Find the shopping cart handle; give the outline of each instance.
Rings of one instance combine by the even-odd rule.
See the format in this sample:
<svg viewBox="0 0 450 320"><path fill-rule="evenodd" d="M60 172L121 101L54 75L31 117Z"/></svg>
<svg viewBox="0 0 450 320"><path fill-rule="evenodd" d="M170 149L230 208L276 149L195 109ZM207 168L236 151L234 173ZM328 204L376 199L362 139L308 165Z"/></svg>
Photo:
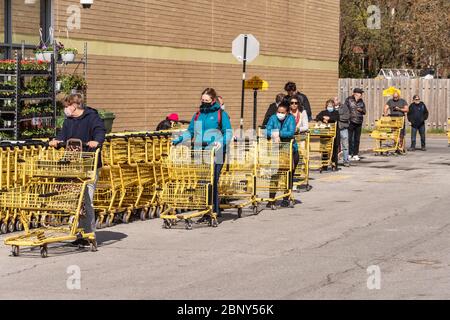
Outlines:
<svg viewBox="0 0 450 320"><path fill-rule="evenodd" d="M38 198L39 197L40 198L46 198L54 196L59 195L59 192L51 192L53 193L39 194Z"/></svg>

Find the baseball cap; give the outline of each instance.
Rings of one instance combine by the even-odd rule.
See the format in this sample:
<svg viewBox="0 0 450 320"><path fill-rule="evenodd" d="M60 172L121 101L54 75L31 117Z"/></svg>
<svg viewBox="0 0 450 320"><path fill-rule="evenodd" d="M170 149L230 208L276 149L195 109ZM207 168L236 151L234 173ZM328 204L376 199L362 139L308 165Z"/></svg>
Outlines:
<svg viewBox="0 0 450 320"><path fill-rule="evenodd" d="M357 93L362 94L365 92L360 88L355 88L353 91L353 93Z"/></svg>
<svg viewBox="0 0 450 320"><path fill-rule="evenodd" d="M178 114L174 113L173 114L169 114L167 117L167 120L174 121L179 121L179 117Z"/></svg>

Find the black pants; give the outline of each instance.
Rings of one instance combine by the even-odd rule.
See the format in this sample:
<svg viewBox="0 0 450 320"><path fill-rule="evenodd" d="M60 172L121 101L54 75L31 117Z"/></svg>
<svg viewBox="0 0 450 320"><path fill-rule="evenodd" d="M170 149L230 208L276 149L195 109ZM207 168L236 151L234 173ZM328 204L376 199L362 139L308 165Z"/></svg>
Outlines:
<svg viewBox="0 0 450 320"><path fill-rule="evenodd" d="M220 162L222 163L216 163L214 166L214 172L213 193L213 212L217 214L220 214L220 209L219 190L218 191L219 184L219 180L223 166L223 161Z"/></svg>
<svg viewBox="0 0 450 320"><path fill-rule="evenodd" d="M293 154L293 168L291 174L289 185L289 189L292 189L293 187L293 179L297 165L298 165L300 160L300 156L298 151L294 151ZM270 192L269 197L270 198L272 199L275 198L276 194L275 192ZM288 197L286 197L285 200L288 200Z"/></svg>
<svg viewBox="0 0 450 320"><path fill-rule="evenodd" d="M348 130L349 136L349 154L350 156L354 156L359 154L360 140L361 135L362 131L362 124L357 124L350 122Z"/></svg>

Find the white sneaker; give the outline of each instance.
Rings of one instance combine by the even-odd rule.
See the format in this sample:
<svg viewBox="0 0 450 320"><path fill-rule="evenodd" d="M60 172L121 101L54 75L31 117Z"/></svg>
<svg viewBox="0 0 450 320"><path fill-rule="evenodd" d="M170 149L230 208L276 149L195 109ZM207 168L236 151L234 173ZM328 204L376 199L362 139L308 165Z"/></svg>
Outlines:
<svg viewBox="0 0 450 320"><path fill-rule="evenodd" d="M348 159L350 160L348 161L353 161L354 159L354 157L350 155L349 155Z"/></svg>
<svg viewBox="0 0 450 320"><path fill-rule="evenodd" d="M354 155L356 156L353 156L352 160L356 161L360 161L361 160L359 156L358 155Z"/></svg>

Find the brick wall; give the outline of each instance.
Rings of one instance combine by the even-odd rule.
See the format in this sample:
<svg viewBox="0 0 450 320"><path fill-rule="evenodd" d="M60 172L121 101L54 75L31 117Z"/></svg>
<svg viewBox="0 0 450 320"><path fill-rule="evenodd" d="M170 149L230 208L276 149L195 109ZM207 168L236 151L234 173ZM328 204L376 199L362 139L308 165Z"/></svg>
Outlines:
<svg viewBox="0 0 450 320"><path fill-rule="evenodd" d="M326 99L337 94L338 75L339 25L339 1L331 0L268 0L264 1L236 0L223 1L197 0L186 1L178 0L167 1L145 0L114 1L110 0L96 1L91 9L81 11L81 29L69 31L69 39L65 39L66 31L67 7L80 2L73 0L55 0L55 34L67 45L88 41L89 53L88 77L89 89L89 104L95 107L109 109L117 114L114 129L151 129L169 113L178 112L183 119L190 119L197 107L200 93L204 87L213 86L224 98L234 126L238 125L240 116L241 66L231 60L231 42L239 33L253 33L261 43L261 55L276 60L271 66L264 65L264 60L258 60L248 66L248 77L258 75L269 82L270 90L259 94L258 119L262 119L268 105L288 80L295 81L300 89L309 97L315 113L322 109ZM252 91L246 91L246 128L251 126ZM208 55L221 54L223 61L209 62ZM299 59L308 59L300 66L295 63ZM166 54L165 48L175 49ZM335 67L329 68L330 60ZM186 48L197 50L181 51ZM155 57L161 52L163 57ZM117 55L118 45L121 53Z"/></svg>

